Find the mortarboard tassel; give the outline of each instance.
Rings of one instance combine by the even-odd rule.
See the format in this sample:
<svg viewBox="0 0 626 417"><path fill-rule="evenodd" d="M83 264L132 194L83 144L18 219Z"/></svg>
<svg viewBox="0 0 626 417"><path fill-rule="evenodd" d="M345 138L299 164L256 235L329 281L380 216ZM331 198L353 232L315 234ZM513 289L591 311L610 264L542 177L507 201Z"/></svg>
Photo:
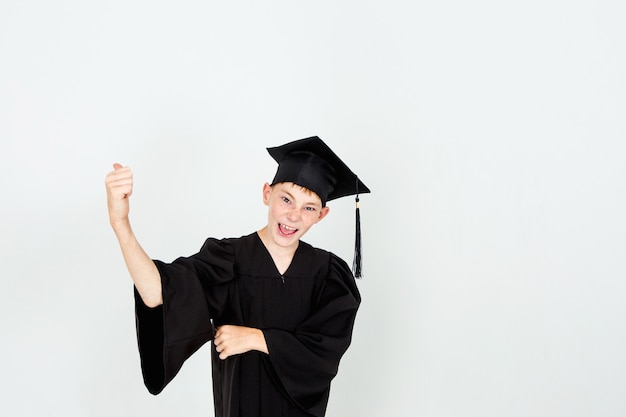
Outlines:
<svg viewBox="0 0 626 417"><path fill-rule="evenodd" d="M356 216L355 239L355 251L353 263L353 273L356 278L362 278L362 264L361 241L360 213L359 203L358 188L358 178L357 180L357 193L355 198L356 208Z"/></svg>

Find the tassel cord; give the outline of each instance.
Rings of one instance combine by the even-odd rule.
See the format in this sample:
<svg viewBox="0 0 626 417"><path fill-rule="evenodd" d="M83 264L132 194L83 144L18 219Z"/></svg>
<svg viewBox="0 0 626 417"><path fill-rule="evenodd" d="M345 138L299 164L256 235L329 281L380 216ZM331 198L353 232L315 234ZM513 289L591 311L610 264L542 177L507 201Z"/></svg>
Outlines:
<svg viewBox="0 0 626 417"><path fill-rule="evenodd" d="M355 199L356 205L356 214L355 237L355 251L353 263L353 273L356 278L362 278L362 253L361 244L362 246L361 238L360 215L359 200L358 193Z"/></svg>

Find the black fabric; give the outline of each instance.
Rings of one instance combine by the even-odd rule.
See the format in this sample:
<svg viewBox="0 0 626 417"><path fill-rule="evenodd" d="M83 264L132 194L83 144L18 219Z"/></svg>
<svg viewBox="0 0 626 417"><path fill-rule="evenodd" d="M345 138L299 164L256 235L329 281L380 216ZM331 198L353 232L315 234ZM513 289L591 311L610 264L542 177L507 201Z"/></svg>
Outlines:
<svg viewBox="0 0 626 417"><path fill-rule="evenodd" d="M143 375L146 386L151 393L157 394L172 380L187 358L212 337L211 317L216 326L228 324L260 328L264 333L270 355L254 351L221 360L212 348L212 366L215 413L216 417L260 417L324 416L326 409L331 381L336 374L340 359L350 344L355 317L360 301L360 296L350 269L345 262L333 254L300 242L291 264L283 276L279 273L258 235L255 233L241 238L220 240L208 239L198 253L190 257L177 259L171 264L155 261L162 278L164 305L154 309L147 308L136 294L137 330Z"/></svg>
<svg viewBox="0 0 626 417"><path fill-rule="evenodd" d="M293 141L277 147L267 148L268 152L279 165L277 172L272 184L280 182L292 182L316 192L324 204L328 201L349 195L369 193L369 188L365 186L343 161L317 136Z"/></svg>
<svg viewBox="0 0 626 417"><path fill-rule="evenodd" d="M284 182L290 182L306 188L314 192L319 196L323 206L325 206L329 196L334 189L337 182L335 175L335 170L323 159L310 152L292 152L284 157L281 161L271 185Z"/></svg>

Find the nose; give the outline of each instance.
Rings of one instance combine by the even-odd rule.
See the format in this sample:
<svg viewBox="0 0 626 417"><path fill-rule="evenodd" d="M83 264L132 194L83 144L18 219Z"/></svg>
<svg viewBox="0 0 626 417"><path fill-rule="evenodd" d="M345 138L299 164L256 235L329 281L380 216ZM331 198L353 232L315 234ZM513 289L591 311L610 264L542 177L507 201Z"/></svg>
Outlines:
<svg viewBox="0 0 626 417"><path fill-rule="evenodd" d="M287 214L287 216L288 220L292 222L296 222L300 220L301 218L301 214L299 210L300 209L294 208L290 210L289 210Z"/></svg>

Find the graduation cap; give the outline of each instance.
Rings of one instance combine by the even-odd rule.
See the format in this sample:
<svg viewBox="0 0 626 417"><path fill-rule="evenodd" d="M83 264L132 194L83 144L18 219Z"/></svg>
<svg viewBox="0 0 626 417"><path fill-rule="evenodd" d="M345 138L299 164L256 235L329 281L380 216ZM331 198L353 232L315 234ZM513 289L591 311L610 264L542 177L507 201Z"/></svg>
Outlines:
<svg viewBox="0 0 626 417"><path fill-rule="evenodd" d="M335 153L317 136L298 140L276 147L267 148L268 152L279 164L276 174L271 185L283 182L291 182L315 192L320 198L324 207L327 201L346 196L355 195L356 207L356 222L355 255L353 263L353 271L356 277L361 277L361 241L359 199L359 193L369 193L370 191Z"/></svg>

